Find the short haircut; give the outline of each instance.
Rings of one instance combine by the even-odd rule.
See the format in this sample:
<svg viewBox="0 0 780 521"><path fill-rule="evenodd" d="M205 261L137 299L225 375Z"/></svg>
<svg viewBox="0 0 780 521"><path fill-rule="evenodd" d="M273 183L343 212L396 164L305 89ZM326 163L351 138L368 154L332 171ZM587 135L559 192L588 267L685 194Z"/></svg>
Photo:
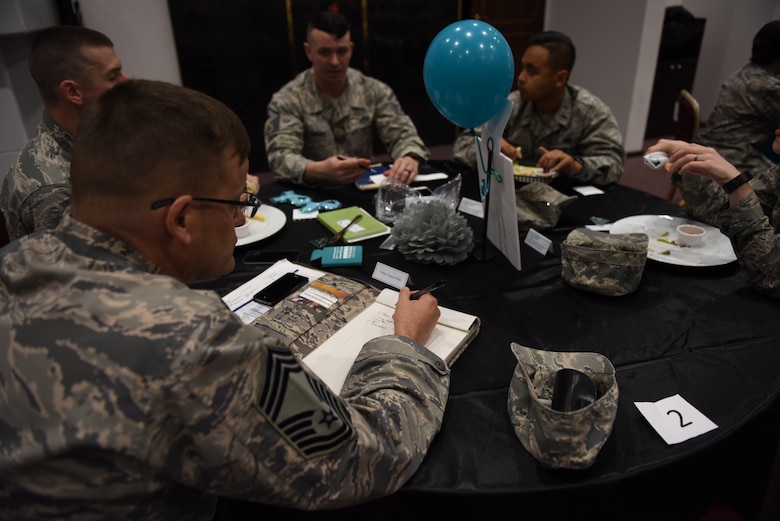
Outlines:
<svg viewBox="0 0 780 521"><path fill-rule="evenodd" d="M763 66L768 66L780 59L780 20L776 20L767 23L760 29L753 39L751 61L755 64Z"/></svg>
<svg viewBox="0 0 780 521"><path fill-rule="evenodd" d="M312 29L317 29L326 33L331 34L339 38L343 37L350 29L347 19L342 14L329 11L321 11L314 15L307 25L306 34L307 40L311 33Z"/></svg>
<svg viewBox="0 0 780 521"><path fill-rule="evenodd" d="M96 200L108 200L132 205L137 202L146 203L154 187L162 187L187 193L206 193L224 181L224 159L226 151L235 154L242 161L248 158L250 147L249 137L242 123L235 113L222 103L200 92L161 81L131 79L116 86L105 93L87 110L74 139L71 161L72 202L74 206Z"/></svg>
<svg viewBox="0 0 780 521"><path fill-rule="evenodd" d="M60 83L66 79L83 80L92 62L86 58L82 52L83 47L113 47L113 42L105 35L97 31L78 26L55 26L46 29L37 34L33 40L28 60L29 69L42 97L46 101L53 101L57 99L57 94Z"/></svg>
<svg viewBox="0 0 780 521"><path fill-rule="evenodd" d="M540 46L546 48L549 54L549 65L555 70L566 70L571 72L575 63L576 55L575 47L571 39L564 34L556 31L539 32L530 38L529 46Z"/></svg>

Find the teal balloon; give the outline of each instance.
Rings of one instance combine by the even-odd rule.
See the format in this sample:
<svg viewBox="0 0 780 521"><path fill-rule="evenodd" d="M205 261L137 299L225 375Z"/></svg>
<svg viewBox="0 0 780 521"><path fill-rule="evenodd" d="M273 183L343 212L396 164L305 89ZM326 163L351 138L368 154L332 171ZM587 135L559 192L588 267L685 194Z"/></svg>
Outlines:
<svg viewBox="0 0 780 521"><path fill-rule="evenodd" d="M426 53L423 68L423 78L427 94L438 111L455 125L466 128L474 128L487 122L498 112L509 93L514 81L514 60L510 47L501 33L490 25L479 20L468 19L456 22L446 27L433 39Z"/></svg>

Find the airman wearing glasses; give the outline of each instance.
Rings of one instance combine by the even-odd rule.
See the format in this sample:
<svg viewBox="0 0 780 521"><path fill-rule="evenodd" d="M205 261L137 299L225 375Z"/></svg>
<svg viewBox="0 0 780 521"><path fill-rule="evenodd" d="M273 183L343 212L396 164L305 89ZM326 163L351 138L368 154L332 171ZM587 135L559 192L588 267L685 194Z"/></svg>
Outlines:
<svg viewBox="0 0 780 521"><path fill-rule="evenodd" d="M0 519L212 519L219 495L304 509L337 508L395 492L416 471L441 423L448 392L449 369L424 346L440 313L435 298L428 294L412 302L408 288L401 291L394 317L395 334L368 341L346 380L341 396L336 396L286 348L254 326L243 324L214 292L189 290L185 282L227 274L233 267L234 231L261 203L245 189L250 140L238 117L221 103L201 93L162 82L132 79L107 92L88 112L74 141L71 172L72 206L57 228L26 236L3 249L0 258L0 445ZM291 423L315 434L320 443L312 445L290 433Z"/></svg>
<svg viewBox="0 0 780 521"><path fill-rule="evenodd" d="M420 165L428 159L428 152L411 119L405 113L390 86L349 67L353 49L348 22L343 15L327 11L315 15L308 25L304 49L313 66L299 74L275 94L268 106L268 118L265 129L265 145L270 167L278 178L301 184L316 185L324 183L348 184L354 182L372 162L374 138L378 136L393 160L392 167L385 173L389 177L409 184L418 174Z"/></svg>

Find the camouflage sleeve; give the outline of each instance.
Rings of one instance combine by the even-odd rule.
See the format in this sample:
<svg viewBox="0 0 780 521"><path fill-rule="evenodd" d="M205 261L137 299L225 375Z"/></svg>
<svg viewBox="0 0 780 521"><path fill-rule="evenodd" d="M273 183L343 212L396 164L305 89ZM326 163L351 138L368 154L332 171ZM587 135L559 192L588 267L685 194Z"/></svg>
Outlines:
<svg viewBox="0 0 780 521"><path fill-rule="evenodd" d="M300 105L287 98L283 90L273 95L267 109L268 115L264 130L265 147L270 168L277 178L300 184L303 184L303 175L307 164L312 161L302 155L304 143L304 121Z"/></svg>
<svg viewBox="0 0 780 521"><path fill-rule="evenodd" d="M464 129L455 140L453 146L453 159L472 168L476 168L476 141L471 129ZM479 135L480 129L478 128L473 130Z"/></svg>
<svg viewBox="0 0 780 521"><path fill-rule="evenodd" d="M347 378L341 398L335 395L288 350L266 339L260 349L261 357L250 355L259 329L240 326L210 333L214 341L234 336L233 348L190 355L169 384L173 393L165 407L171 410L157 414L160 429L165 429L172 441L155 447L167 471L178 482L213 494L305 509L336 508L389 494L405 483L418 467L441 424L449 383L448 369L442 361L414 343L400 337L384 337L367 343Z"/></svg>
<svg viewBox="0 0 780 521"><path fill-rule="evenodd" d="M31 233L38 230L53 229L57 227L70 204L70 197L71 191L69 185L57 184L59 185L46 185L37 190L24 200L18 209L18 225L16 232L23 231L17 236Z"/></svg>
<svg viewBox="0 0 780 521"><path fill-rule="evenodd" d="M591 106L590 113L582 118L586 126L576 147L577 154L582 161L583 169L576 177L578 181L594 183L600 185L605 185L618 182L624 169L625 152L621 135L616 120L607 107L602 104Z"/></svg>
<svg viewBox="0 0 780 521"><path fill-rule="evenodd" d="M683 174L677 183L684 201L686 212L694 219L717 227L720 213L728 203L728 197L716 182L706 177L694 174Z"/></svg>
<svg viewBox="0 0 780 521"><path fill-rule="evenodd" d="M751 285L761 292L780 297L780 238L764 213L756 195L753 193L740 200L738 204L726 209L723 213L719 224L723 232L730 237L740 261L745 268L750 278Z"/></svg>
<svg viewBox="0 0 780 521"><path fill-rule="evenodd" d="M378 135L391 157L396 158L412 153L425 159L429 157L428 150L419 136L412 120L403 110L396 96L390 87L379 82L375 82L376 87L374 92L376 96L374 118Z"/></svg>

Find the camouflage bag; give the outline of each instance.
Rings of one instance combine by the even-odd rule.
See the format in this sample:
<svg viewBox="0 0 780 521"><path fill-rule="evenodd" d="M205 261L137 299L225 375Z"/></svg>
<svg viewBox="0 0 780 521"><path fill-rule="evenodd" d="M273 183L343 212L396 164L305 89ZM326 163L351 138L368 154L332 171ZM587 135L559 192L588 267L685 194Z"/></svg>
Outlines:
<svg viewBox="0 0 780 521"><path fill-rule="evenodd" d="M562 279L573 287L609 296L621 296L635 291L641 281L647 257L648 236L640 233L618 234L608 234L583 228L579 228L570 232L562 244Z"/></svg>
<svg viewBox="0 0 780 521"><path fill-rule="evenodd" d="M548 468L583 469L592 466L598 454L611 433L617 411L618 397L618 388L613 365L606 357L597 353L584 352L570 353L538 350L512 343L511 348L518 361L509 388L507 408L516 435L524 447L539 463ZM558 371L565 368L575 369L589 376L596 386L597 396L595 401L579 409L568 412L556 411L551 407L555 378Z"/></svg>
<svg viewBox="0 0 780 521"><path fill-rule="evenodd" d="M576 196L567 196L547 184L539 183L529 183L516 190L516 213L519 231L526 231L532 227L539 230L546 230L554 228L557 224L564 206L576 199Z"/></svg>

